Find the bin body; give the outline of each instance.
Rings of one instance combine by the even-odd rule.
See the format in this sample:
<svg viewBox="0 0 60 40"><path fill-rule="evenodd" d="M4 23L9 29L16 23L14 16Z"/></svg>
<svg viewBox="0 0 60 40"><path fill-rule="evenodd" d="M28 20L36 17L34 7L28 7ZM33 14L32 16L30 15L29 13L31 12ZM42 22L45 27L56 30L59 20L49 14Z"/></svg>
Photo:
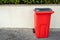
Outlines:
<svg viewBox="0 0 60 40"><path fill-rule="evenodd" d="M35 30L35 34L37 38L48 38L49 30L50 25L51 13L52 15L53 11L35 11L34 16L34 22Z"/></svg>

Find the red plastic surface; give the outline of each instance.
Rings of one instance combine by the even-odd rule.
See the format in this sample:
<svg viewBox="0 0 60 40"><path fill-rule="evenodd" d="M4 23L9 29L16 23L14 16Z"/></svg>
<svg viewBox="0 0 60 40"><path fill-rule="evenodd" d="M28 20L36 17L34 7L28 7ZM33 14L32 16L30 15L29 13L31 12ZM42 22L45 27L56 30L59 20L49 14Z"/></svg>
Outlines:
<svg viewBox="0 0 60 40"><path fill-rule="evenodd" d="M35 30L35 34L37 38L47 38L48 36L50 24L51 13L52 15L53 11L49 11L48 13L48 11L42 12L36 12L35 10L34 18L34 22Z"/></svg>

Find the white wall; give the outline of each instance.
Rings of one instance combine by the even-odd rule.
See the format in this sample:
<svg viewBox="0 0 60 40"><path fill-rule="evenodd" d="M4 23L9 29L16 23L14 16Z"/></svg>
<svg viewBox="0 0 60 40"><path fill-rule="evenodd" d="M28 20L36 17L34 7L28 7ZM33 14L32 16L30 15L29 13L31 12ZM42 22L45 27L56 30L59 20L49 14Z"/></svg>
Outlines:
<svg viewBox="0 0 60 40"><path fill-rule="evenodd" d="M0 28L33 28L34 27L33 23L34 25L34 18L33 20L34 16L33 9L36 8L44 8L44 7L53 9L55 13L53 15L52 13L51 23L50 27L53 28L60 28L60 6L58 5L0 5Z"/></svg>

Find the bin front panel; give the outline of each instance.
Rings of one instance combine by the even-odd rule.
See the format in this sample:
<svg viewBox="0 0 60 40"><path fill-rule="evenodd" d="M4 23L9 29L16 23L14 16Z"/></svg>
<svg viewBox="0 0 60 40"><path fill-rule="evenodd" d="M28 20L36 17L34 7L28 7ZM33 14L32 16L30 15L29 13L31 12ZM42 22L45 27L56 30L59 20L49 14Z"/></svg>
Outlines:
<svg viewBox="0 0 60 40"><path fill-rule="evenodd" d="M39 38L40 36L40 38L47 37L48 37L48 33L50 24L50 18L51 14L39 14L41 15L34 14L35 18L34 17L35 21L35 25L34 23L35 27L35 31L36 33L35 32L36 36L37 37Z"/></svg>

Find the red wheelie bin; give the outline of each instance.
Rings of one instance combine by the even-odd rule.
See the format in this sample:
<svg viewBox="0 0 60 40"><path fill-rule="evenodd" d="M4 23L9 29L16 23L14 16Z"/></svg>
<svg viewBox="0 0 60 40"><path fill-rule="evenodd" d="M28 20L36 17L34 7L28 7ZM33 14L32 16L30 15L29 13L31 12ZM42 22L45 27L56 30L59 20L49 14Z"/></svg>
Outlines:
<svg viewBox="0 0 60 40"><path fill-rule="evenodd" d="M50 25L51 14L55 12L51 10L53 9L47 8L35 8L34 13L34 23L35 29L34 27L36 37L39 38L48 38L49 31Z"/></svg>

